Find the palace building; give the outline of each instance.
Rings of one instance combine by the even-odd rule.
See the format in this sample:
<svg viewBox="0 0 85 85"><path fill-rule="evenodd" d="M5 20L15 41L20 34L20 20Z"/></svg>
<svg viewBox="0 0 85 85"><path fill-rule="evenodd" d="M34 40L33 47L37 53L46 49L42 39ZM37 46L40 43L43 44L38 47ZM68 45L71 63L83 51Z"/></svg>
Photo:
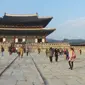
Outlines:
<svg viewBox="0 0 85 85"><path fill-rule="evenodd" d="M17 15L9 14L5 13L3 17L0 17L0 43L3 43L1 42L6 43L4 42L13 43L45 43L46 41L46 36L47 36L54 31L56 30L54 29L47 29L46 27L50 21L51 21L53 17L39 17L37 13L36 14L26 15Z"/></svg>

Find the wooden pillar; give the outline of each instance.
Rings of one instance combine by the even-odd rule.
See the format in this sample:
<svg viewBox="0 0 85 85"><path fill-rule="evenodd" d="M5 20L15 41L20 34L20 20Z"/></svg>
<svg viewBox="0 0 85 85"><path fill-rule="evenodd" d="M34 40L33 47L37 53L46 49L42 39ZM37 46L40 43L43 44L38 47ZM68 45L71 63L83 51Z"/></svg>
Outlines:
<svg viewBox="0 0 85 85"><path fill-rule="evenodd" d="M25 42L27 40L24 38L22 38L22 42Z"/></svg>
<svg viewBox="0 0 85 85"><path fill-rule="evenodd" d="M16 36L15 41L16 44L18 42L18 38Z"/></svg>
<svg viewBox="0 0 85 85"><path fill-rule="evenodd" d="M38 43L38 39L36 37L35 39L35 43Z"/></svg>
<svg viewBox="0 0 85 85"><path fill-rule="evenodd" d="M6 42L6 38L4 36L3 38L3 42Z"/></svg>
<svg viewBox="0 0 85 85"><path fill-rule="evenodd" d="M45 43L45 38L42 38L42 43Z"/></svg>
<svg viewBox="0 0 85 85"><path fill-rule="evenodd" d="M42 43L45 43L46 41L46 37L44 35L42 38Z"/></svg>

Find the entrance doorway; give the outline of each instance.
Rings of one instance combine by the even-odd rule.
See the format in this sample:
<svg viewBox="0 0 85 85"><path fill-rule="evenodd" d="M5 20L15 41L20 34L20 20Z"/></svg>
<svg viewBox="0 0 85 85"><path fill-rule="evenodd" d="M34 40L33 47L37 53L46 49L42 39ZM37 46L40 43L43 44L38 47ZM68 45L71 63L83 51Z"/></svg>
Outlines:
<svg viewBox="0 0 85 85"><path fill-rule="evenodd" d="M21 43L22 41L22 39L20 38L18 38L18 42Z"/></svg>
<svg viewBox="0 0 85 85"><path fill-rule="evenodd" d="M38 43L41 43L42 41L41 37L39 40L38 38Z"/></svg>
<svg viewBox="0 0 85 85"><path fill-rule="evenodd" d="M3 38L0 38L0 42L3 42Z"/></svg>

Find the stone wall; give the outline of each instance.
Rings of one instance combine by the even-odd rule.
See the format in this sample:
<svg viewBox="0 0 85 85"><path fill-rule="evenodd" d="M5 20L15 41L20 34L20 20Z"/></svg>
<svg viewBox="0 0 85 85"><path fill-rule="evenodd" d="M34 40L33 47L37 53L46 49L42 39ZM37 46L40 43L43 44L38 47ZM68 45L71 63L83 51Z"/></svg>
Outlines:
<svg viewBox="0 0 85 85"><path fill-rule="evenodd" d="M78 52L81 48L82 52L85 52L85 46L70 46L73 47L75 50L76 51Z"/></svg>
<svg viewBox="0 0 85 85"><path fill-rule="evenodd" d="M72 47L77 51L79 51L81 48L82 52L85 52L85 46L70 46L70 44L68 43L32 43L30 44L25 44L25 46L29 46L32 51L37 51L38 47L39 49L40 47L41 51L46 51L44 50L51 48L49 47L56 48L62 48L62 49L66 48L70 49L68 48ZM0 48L1 48L1 45L3 45L3 46L7 52L8 50L9 45L10 47L10 43L0 43ZM17 44L14 46L18 46L22 44ZM0 50L1 50L1 49L0 49Z"/></svg>
<svg viewBox="0 0 85 85"><path fill-rule="evenodd" d="M56 48L60 48L64 49L65 48L69 48L71 46L67 43L30 43L32 44L28 44L25 46L29 46L33 49L31 50L37 50L39 47L41 50L42 51L46 51L44 50L51 48L49 47Z"/></svg>

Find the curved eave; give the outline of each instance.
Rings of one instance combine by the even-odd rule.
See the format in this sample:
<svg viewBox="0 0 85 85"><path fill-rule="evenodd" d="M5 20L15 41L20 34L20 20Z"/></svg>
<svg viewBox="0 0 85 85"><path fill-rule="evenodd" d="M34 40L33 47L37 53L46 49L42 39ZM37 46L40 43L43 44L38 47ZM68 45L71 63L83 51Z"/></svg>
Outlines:
<svg viewBox="0 0 85 85"><path fill-rule="evenodd" d="M54 31L56 30L54 29L36 29L38 30L34 29L18 29L20 28L16 29L15 28L9 29L11 28L7 29L9 28L2 29L4 28L0 28L0 35L12 35L10 36L14 35L18 36L19 35L23 36L21 35L28 36L26 35L30 36L34 35L32 36L41 36L39 35L43 36L46 36L50 34Z"/></svg>
<svg viewBox="0 0 85 85"><path fill-rule="evenodd" d="M43 24L43 28L45 28L48 24L53 18L54 17L46 17L44 18L39 18L40 20Z"/></svg>
<svg viewBox="0 0 85 85"><path fill-rule="evenodd" d="M0 21L1 23L2 19L0 16Z"/></svg>

